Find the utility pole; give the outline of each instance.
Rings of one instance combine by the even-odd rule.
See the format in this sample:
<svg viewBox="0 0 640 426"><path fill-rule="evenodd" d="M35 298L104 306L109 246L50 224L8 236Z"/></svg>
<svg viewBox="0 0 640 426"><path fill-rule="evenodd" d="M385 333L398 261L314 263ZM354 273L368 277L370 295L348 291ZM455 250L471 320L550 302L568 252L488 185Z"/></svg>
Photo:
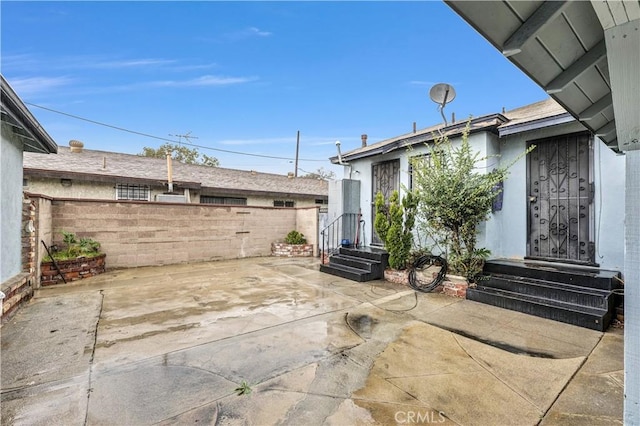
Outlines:
<svg viewBox="0 0 640 426"><path fill-rule="evenodd" d="M296 152L295 159L295 163L294 168L295 166L294 173L294 177L297 177L298 175L298 164L299 148L300 136L300 132L298 129L297 134Z"/></svg>

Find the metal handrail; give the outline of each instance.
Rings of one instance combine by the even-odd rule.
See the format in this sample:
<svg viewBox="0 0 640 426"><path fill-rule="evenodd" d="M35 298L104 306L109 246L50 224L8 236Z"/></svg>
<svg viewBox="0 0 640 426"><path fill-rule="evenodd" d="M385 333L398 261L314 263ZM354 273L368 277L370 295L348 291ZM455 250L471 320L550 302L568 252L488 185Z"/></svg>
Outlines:
<svg viewBox="0 0 640 426"><path fill-rule="evenodd" d="M361 213L346 213L339 216L335 219L321 231L322 240L321 255L322 262L324 263L327 257L336 252L343 246L346 240L350 246L360 247L364 238L364 222Z"/></svg>

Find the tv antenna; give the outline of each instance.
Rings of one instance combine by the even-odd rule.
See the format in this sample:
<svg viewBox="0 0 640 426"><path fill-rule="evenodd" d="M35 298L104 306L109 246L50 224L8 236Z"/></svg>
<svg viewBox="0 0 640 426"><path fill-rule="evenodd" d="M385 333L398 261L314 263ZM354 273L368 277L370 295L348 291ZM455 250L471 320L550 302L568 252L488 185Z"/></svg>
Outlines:
<svg viewBox="0 0 640 426"><path fill-rule="evenodd" d="M448 124L446 118L443 111L446 104L454 100L456 95L454 88L450 85L446 83L439 83L430 88L429 95L432 101L438 104L438 109L440 112L446 127Z"/></svg>
<svg viewBox="0 0 640 426"><path fill-rule="evenodd" d="M186 139L185 140L185 143L189 144L192 142L189 140L193 139L197 139L199 138L195 136L191 136L192 131L190 131L185 134L169 134L169 136L176 137L178 138L178 144L181 144L182 142L182 138Z"/></svg>

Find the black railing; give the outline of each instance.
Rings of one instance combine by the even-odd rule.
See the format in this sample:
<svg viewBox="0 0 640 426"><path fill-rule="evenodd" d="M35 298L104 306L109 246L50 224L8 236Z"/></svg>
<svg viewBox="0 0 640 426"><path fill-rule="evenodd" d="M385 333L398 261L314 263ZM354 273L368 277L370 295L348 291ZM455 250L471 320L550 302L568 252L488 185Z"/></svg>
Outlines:
<svg viewBox="0 0 640 426"><path fill-rule="evenodd" d="M323 263L326 263L330 255L338 251L341 246L360 247L364 245L364 222L361 213L346 213L339 216L321 231L322 242L321 251L321 258Z"/></svg>

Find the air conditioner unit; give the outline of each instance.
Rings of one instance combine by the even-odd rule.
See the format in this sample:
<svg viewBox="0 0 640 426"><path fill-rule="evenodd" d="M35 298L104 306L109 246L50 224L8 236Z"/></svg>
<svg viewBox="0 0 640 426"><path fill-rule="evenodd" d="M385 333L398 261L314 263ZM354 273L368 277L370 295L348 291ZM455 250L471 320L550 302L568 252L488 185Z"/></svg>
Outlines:
<svg viewBox="0 0 640 426"><path fill-rule="evenodd" d="M155 196L155 200L156 202L177 203L186 203L187 201L185 196L183 195L163 194L159 194Z"/></svg>

